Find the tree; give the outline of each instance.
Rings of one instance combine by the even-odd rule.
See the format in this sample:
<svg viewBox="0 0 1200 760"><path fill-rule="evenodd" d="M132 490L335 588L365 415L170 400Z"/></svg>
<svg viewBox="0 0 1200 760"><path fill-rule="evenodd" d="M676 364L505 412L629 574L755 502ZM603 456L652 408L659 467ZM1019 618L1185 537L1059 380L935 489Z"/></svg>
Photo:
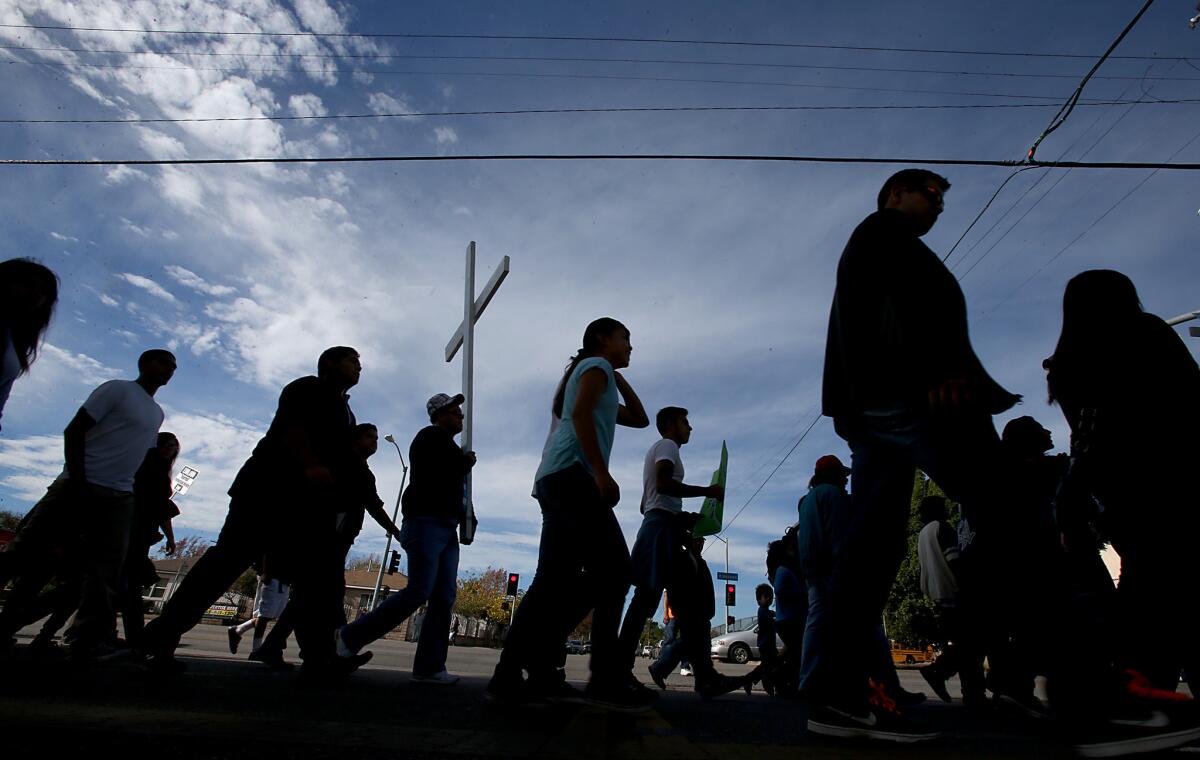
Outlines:
<svg viewBox="0 0 1200 760"><path fill-rule="evenodd" d="M16 531L22 517L13 512L5 510L0 510L0 529L5 530Z"/></svg>
<svg viewBox="0 0 1200 760"><path fill-rule="evenodd" d="M582 621L575 627L568 639L586 641L590 641L591 637L593 621L593 612L589 611Z"/></svg>
<svg viewBox="0 0 1200 760"><path fill-rule="evenodd" d="M169 558L180 559L195 559L204 554L210 544L209 540L195 534L176 538L176 552ZM165 544L158 544L155 550L156 555L160 558L165 558Z"/></svg>
<svg viewBox="0 0 1200 760"><path fill-rule="evenodd" d="M944 492L931 480L922 473L916 472L910 504L910 515L907 534L907 554L901 565L884 611L885 628L890 639L910 645L922 647L933 642L936 637L936 625L934 620L933 607L920 589L920 568L917 551L917 538L923 526L919 520L918 510L921 499L929 495L945 496ZM951 509L951 524L957 524L956 512ZM954 506L948 499L948 506Z"/></svg>
<svg viewBox="0 0 1200 760"><path fill-rule="evenodd" d="M348 557L345 566L345 570L350 571L369 571L373 569L378 569L381 563L380 555L373 553L368 553L370 554Z"/></svg>
<svg viewBox="0 0 1200 760"><path fill-rule="evenodd" d="M503 610L508 576L505 570L489 567L485 570L469 574L458 579L458 588L454 612L468 618L489 620L506 623L515 610ZM520 594L513 603L519 604Z"/></svg>
<svg viewBox="0 0 1200 760"><path fill-rule="evenodd" d="M655 646L663 639L663 632L661 627L656 620L650 619L646 623L640 636L639 643L640 646Z"/></svg>

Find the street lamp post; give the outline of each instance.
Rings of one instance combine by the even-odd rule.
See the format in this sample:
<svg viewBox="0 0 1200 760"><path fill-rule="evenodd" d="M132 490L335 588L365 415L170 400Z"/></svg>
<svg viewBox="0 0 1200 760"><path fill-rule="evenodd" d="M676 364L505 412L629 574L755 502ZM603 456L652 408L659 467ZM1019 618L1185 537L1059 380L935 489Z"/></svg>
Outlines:
<svg viewBox="0 0 1200 760"><path fill-rule="evenodd" d="M385 440L393 445L396 449L402 465L402 479L392 516L392 523L395 524L398 513L408 471L408 467L404 459L402 452L393 435L389 434L385 436ZM370 601L370 609L374 609L382 584L383 573L392 542L392 535L389 531L385 548L377 575L377 580Z"/></svg>

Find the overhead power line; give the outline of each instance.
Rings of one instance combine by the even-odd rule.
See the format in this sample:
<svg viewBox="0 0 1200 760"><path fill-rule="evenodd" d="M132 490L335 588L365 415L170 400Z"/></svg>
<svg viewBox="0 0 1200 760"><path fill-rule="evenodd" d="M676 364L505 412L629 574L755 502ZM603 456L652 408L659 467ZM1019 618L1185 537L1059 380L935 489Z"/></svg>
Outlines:
<svg viewBox="0 0 1200 760"><path fill-rule="evenodd" d="M1138 22L1154 2L1154 0L1147 0L1142 7L1110 45L1082 79L1074 91L1048 125L1033 143L1028 152L1027 157L1032 160L1039 146L1043 140L1065 123L1079 100L1086 85L1091 78Z"/></svg>
<svg viewBox="0 0 1200 760"><path fill-rule="evenodd" d="M918 94L953 95L1049 101L1058 102L1061 98L1045 95L1026 95L986 92L841 85L819 83L691 78L644 75L588 74L552 72L446 71L411 69L358 69L354 73L378 75L551 79L633 81L775 87ZM73 62L10 60L0 61L7 64L64 68L86 68L128 70L209 71L237 73L289 74L302 73L322 76L337 72L321 69L293 68L269 68L194 66L170 66Z"/></svg>
<svg viewBox="0 0 1200 760"><path fill-rule="evenodd" d="M756 154L479 154L475 155L396 155L374 156L226 158L144 159L0 159L0 164L15 165L75 165L79 166L156 165L172 166L187 165L300 164L502 161L694 161L771 162L845 164L892 164L959 166L1020 167L1024 166L1057 169L1110 169L1199 170L1200 163L1041 161L1024 161L987 159L891 158L824 156L797 156Z"/></svg>
<svg viewBox="0 0 1200 760"><path fill-rule="evenodd" d="M145 55L293 59L357 60L427 60L450 61L540 62L589 63L617 63L762 68L885 73L938 74L958 76L978 76L1055 79L1077 79L1077 74L1054 73L911 68L888 66L868 66L732 61L715 61L649 58L468 55L373 54L294 53L276 52L263 53L196 50L136 50L0 45L0 50L107 55ZM1108 75L1094 78L1109 80L1142 80L1197 82L1199 77Z"/></svg>
<svg viewBox="0 0 1200 760"><path fill-rule="evenodd" d="M367 33L298 31L287 32L160 29L145 29L26 24L0 24L0 28L26 29L48 31L99 32L162 35L281 37L297 37L343 39L400 39L589 42L692 45L792 49L844 50L848 51L1042 58L1079 59L1092 60L1092 55L1065 53L1046 53L1027 51L991 51L958 49L918 48L732 40L694 39L679 39L644 37L540 35L454 34L375 32ZM1116 59L1145 60L1174 60L1182 56L1142 55L1110 56Z"/></svg>
<svg viewBox="0 0 1200 760"><path fill-rule="evenodd" d="M0 118L0 124L126 124L281 121L304 121L411 118L569 114L705 112L755 112L917 110L962 110L995 109L1048 108L1056 107L1054 103L993 103L989 104L909 104L887 105L727 106L610 107L491 110L427 112L396 112L341 114L252 116L224 117L68 118ZM1199 98L1146 101L1132 101L1120 100L1085 102L1080 106L1159 105L1200 104Z"/></svg>

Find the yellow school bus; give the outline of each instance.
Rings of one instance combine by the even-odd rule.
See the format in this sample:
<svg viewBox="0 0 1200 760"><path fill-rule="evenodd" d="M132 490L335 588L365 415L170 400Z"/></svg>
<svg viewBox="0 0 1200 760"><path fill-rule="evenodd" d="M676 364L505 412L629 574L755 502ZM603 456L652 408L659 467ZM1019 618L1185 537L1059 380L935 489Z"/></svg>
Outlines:
<svg viewBox="0 0 1200 760"><path fill-rule="evenodd" d="M936 655L932 647L928 646L924 649L915 648L895 641L891 641L891 654L894 663L911 665L931 662L935 659Z"/></svg>

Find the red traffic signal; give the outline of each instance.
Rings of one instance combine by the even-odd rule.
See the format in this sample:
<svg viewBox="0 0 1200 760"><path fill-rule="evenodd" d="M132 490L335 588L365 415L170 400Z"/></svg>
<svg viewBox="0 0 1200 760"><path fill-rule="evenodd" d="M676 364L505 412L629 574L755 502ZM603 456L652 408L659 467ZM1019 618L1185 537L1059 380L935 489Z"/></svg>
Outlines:
<svg viewBox="0 0 1200 760"><path fill-rule="evenodd" d="M517 595L519 576L519 574L511 573L508 576L506 595L514 597Z"/></svg>
<svg viewBox="0 0 1200 760"><path fill-rule="evenodd" d="M726 585L725 589L726 599L726 606L736 606L736 585L731 583Z"/></svg>

